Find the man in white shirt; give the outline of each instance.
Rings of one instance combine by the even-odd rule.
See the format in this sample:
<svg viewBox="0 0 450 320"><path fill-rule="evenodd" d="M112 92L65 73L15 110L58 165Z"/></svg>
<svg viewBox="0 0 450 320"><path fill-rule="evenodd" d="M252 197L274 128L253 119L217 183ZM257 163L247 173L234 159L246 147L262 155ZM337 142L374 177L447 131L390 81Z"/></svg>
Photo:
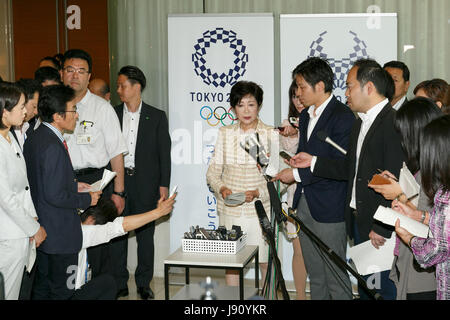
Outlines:
<svg viewBox="0 0 450 320"><path fill-rule="evenodd" d="M75 101L79 116L74 132L65 133L64 137L67 142L71 159L78 181L91 184L101 179L105 168L109 168L118 174L112 183L103 190L103 197L110 197L114 202L120 215L125 207L123 154L128 151L122 136L117 116L109 103L103 99L93 94L88 90L88 86L92 70L92 57L86 52L79 49L72 49L65 52L62 64L61 77L64 84L74 89L75 93ZM108 245L94 247L90 251L93 270L93 277L105 272L112 273L112 263L109 258L109 250Z"/></svg>
<svg viewBox="0 0 450 320"><path fill-rule="evenodd" d="M369 240L376 249L385 244L386 239L391 237L393 228L372 218L379 205L390 207L390 202L366 186L374 174L378 173L378 169L386 169L398 176L404 159L400 137L393 124L395 112L386 98L392 84L389 74L374 60L363 59L357 61L348 74L346 95L348 104L352 111L357 112L360 118L355 123L351 132L348 150L345 159L332 159L301 152L292 158L290 164L295 167L306 168L310 167L314 176L348 180L348 184L345 217L348 236L353 239L356 245ZM364 277L370 281L375 280L375 288L384 299L396 299L396 289L394 284L389 278L389 270ZM359 292L361 299L369 299L366 293L360 286Z"/></svg>
<svg viewBox="0 0 450 320"><path fill-rule="evenodd" d="M392 99L390 102L392 106L397 111L404 103L408 101L406 96L410 83L409 79L410 77L410 72L407 66L403 62L399 61L391 61L386 63L383 67L391 76L394 82L395 87L395 91Z"/></svg>
<svg viewBox="0 0 450 320"><path fill-rule="evenodd" d="M347 149L350 132L356 118L349 108L337 100L332 93L334 76L331 68L325 60L314 56L304 61L293 70L293 77L296 81L297 87L296 93L299 97L301 102L307 109L300 114L299 121L299 131L300 135L297 153L301 151L336 159L343 159L343 154L317 136L319 132L323 132L343 148ZM274 180L279 179L285 183L297 182L293 203L293 208L297 208L297 214L304 224L342 259L346 258L347 241L344 218L347 182L315 177L309 169L288 168L280 172ZM317 247L309 237L300 230L300 242L307 272L310 280L311 300L332 300L352 299L352 292L350 280L346 271L342 270L323 253Z"/></svg>
<svg viewBox="0 0 450 320"><path fill-rule="evenodd" d="M146 78L143 72L136 66L124 66L119 70L117 82L117 91L122 104L114 107L121 125L123 136L127 144L129 152L124 158L125 166L125 189L127 193L126 206L124 212L125 216L142 213L155 208L159 198L168 199L171 167L171 160L170 156L171 144L166 114L162 111L145 103L142 99L141 95L146 86ZM138 263L135 273L135 279L137 290L142 299L152 299L154 294L150 287L150 283L153 277L154 269L154 239L155 223L153 222L136 230L136 238L138 245ZM118 286L118 297L126 296L128 292L127 248L128 244L126 236L112 242L111 246L115 264L115 276Z"/></svg>

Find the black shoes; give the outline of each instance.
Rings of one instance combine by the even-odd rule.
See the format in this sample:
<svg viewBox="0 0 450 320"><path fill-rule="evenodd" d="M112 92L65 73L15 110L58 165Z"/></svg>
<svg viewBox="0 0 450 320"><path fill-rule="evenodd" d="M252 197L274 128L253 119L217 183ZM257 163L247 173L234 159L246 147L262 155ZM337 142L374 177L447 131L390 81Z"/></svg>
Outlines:
<svg viewBox="0 0 450 320"><path fill-rule="evenodd" d="M142 300L149 300L149 299L153 300L155 297L153 292L151 288L147 287L138 287L137 291L140 296Z"/></svg>
<svg viewBox="0 0 450 320"><path fill-rule="evenodd" d="M128 288L123 288L125 289L122 289L118 291L116 299L122 297L128 296L129 294Z"/></svg>

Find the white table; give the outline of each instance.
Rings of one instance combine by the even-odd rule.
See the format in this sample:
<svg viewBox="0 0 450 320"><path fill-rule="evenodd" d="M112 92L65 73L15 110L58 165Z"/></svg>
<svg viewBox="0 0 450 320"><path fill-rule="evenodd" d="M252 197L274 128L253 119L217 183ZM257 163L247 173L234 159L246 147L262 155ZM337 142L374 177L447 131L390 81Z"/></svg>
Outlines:
<svg viewBox="0 0 450 320"><path fill-rule="evenodd" d="M181 248L178 249L164 260L165 299L169 300L169 271L170 267L185 267L185 281L187 288L189 285L189 268L231 269L231 270L239 270L239 296L240 300L244 300L244 268L255 258L255 282L256 294L259 290L259 265L258 246L254 245L247 245L234 255L227 254L205 253L193 253L183 252ZM198 292L197 288L194 292ZM186 291L189 292L189 287Z"/></svg>

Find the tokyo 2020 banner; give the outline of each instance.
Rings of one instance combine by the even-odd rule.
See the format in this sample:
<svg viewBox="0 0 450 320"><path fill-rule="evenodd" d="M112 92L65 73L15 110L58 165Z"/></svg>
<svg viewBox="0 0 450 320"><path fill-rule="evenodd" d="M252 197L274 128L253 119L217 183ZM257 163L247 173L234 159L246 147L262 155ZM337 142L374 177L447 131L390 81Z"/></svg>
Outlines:
<svg viewBox="0 0 450 320"><path fill-rule="evenodd" d="M229 98L230 89L237 81L246 80L257 82L264 89L264 99L260 117L266 124L274 124L274 59L273 14L207 14L205 15L169 15L168 20L169 117L169 128L172 140L172 171L171 186L178 185L177 203L170 221L170 252L181 246L181 239L190 226L198 226L216 230L219 224L215 195L208 187L206 181L206 173L213 151L219 127L236 123L236 118L230 107Z"/></svg>
<svg viewBox="0 0 450 320"><path fill-rule="evenodd" d="M335 75L333 93L341 101L345 104L346 76L355 61L362 58L373 58L382 65L386 62L397 59L397 13L379 13L377 14L290 14L280 15L280 41L281 81L281 120L287 117L289 103L288 90L292 80L291 74L295 67L308 57L318 56L328 60Z"/></svg>

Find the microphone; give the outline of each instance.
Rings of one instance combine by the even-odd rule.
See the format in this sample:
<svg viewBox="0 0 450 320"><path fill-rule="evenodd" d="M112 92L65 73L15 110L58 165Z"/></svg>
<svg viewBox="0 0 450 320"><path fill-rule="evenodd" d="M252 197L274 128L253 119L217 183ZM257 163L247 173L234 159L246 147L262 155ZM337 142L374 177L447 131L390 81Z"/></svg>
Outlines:
<svg viewBox="0 0 450 320"><path fill-rule="evenodd" d="M275 188L274 182L269 181L268 183L267 181L267 187L269 192L270 200L277 223L280 224L285 221L287 220L285 215L282 212L282 204L279 197L276 189Z"/></svg>
<svg viewBox="0 0 450 320"><path fill-rule="evenodd" d="M329 144L345 155L346 155L346 150L341 147L328 137L326 132L324 131L318 131L316 137L317 135L317 138Z"/></svg>
<svg viewBox="0 0 450 320"><path fill-rule="evenodd" d="M255 202L255 206L256 212L262 228L264 232L270 232L271 228L271 225L267 217L265 210L261 201L262 200L258 200L256 201Z"/></svg>

